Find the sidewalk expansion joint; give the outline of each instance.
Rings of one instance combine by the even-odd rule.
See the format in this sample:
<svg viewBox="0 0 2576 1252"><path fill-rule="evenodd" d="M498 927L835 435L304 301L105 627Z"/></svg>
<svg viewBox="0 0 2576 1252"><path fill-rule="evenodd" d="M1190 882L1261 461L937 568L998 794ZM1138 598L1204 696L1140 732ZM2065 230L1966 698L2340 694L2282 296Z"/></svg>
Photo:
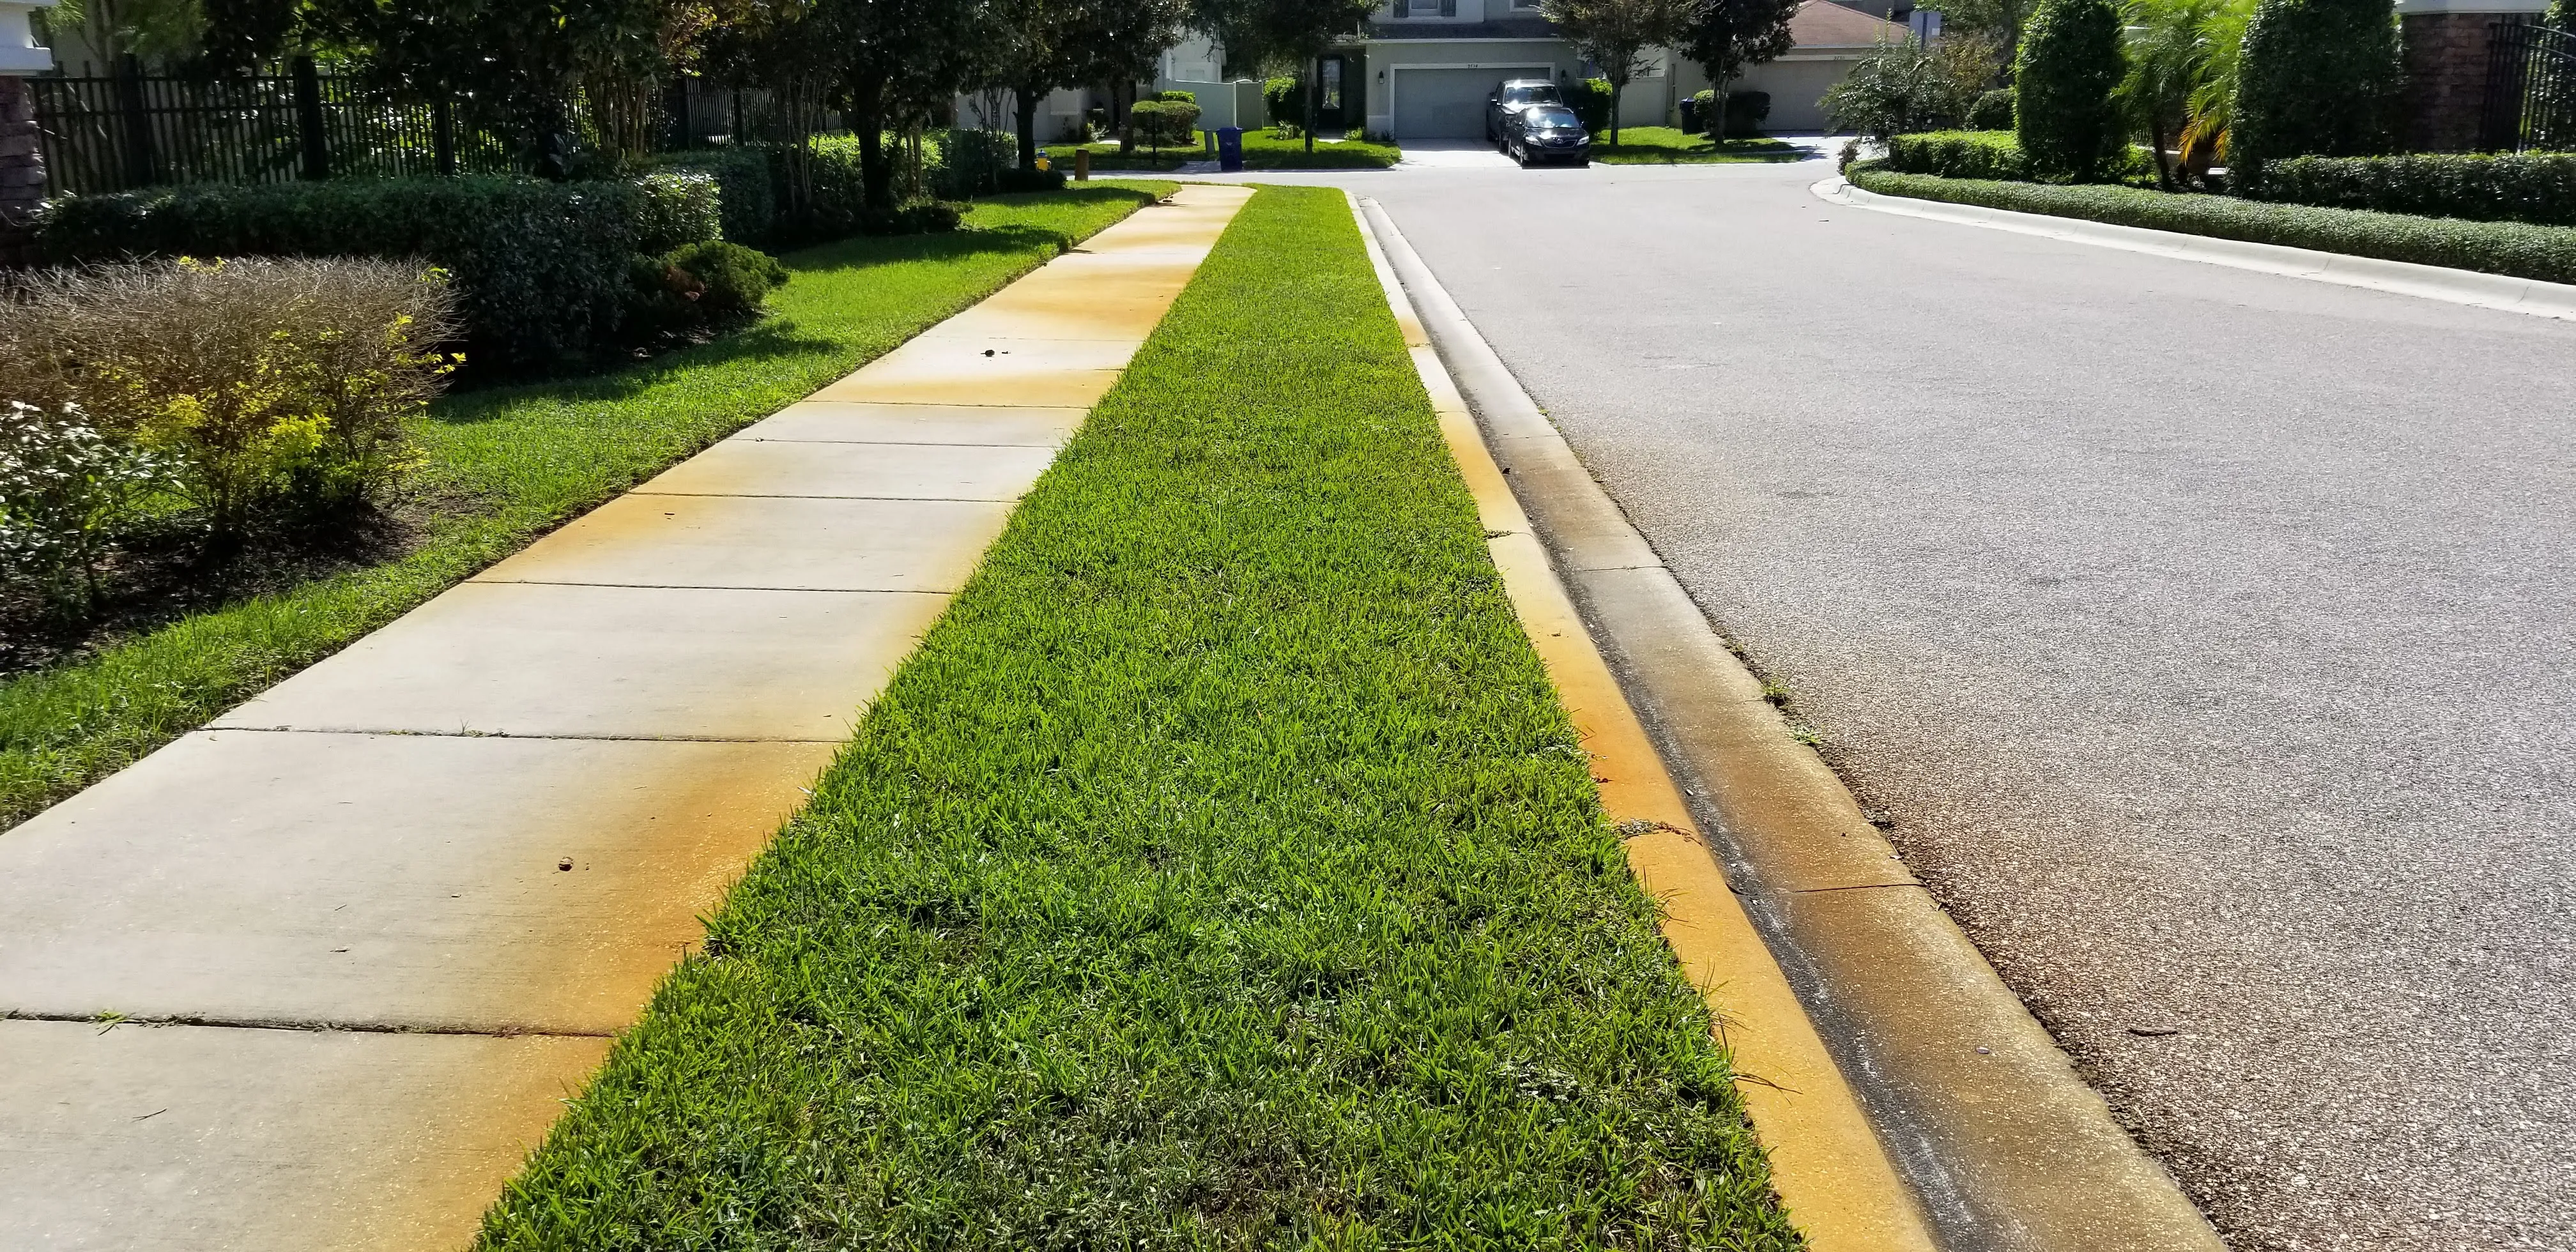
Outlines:
<svg viewBox="0 0 2576 1252"><path fill-rule="evenodd" d="M616 1032L503 1025L484 1027L405 1024L374 1022L289 1019L232 1018L199 1014L136 1016L7 1011L0 1013L0 1021L36 1021L98 1025L101 1034L122 1027L154 1028L179 1027L318 1033L457 1036L500 1038L614 1038Z"/></svg>
<svg viewBox="0 0 2576 1252"><path fill-rule="evenodd" d="M571 581L556 579L496 578L479 576L469 581L486 585L547 586L729 592L751 591L808 593L822 595L856 595L861 596L904 595L951 596L957 593L955 588L832 588L689 583L680 584ZM673 497L701 499L709 497Z"/></svg>
<svg viewBox="0 0 2576 1252"><path fill-rule="evenodd" d="M570 733L546 734L519 734L503 731L391 729L375 728L335 728L282 726L246 726L209 724L200 733L230 733L350 735L433 738L504 739L530 741L668 742L677 743L763 743L839 745L848 742L848 736L813 738L778 736L718 736L714 735Z"/></svg>

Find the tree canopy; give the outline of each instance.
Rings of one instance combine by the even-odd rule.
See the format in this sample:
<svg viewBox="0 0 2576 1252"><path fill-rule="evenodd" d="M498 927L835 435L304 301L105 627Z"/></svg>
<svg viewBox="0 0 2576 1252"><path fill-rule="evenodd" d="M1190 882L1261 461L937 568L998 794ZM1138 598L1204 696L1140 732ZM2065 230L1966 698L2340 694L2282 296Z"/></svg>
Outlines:
<svg viewBox="0 0 2576 1252"><path fill-rule="evenodd" d="M1594 63L1613 90L1610 111L1611 143L1617 145L1620 98L1628 84L1655 64L1648 49L1680 43L1694 14L1694 0L1544 0L1542 12L1585 57Z"/></svg>

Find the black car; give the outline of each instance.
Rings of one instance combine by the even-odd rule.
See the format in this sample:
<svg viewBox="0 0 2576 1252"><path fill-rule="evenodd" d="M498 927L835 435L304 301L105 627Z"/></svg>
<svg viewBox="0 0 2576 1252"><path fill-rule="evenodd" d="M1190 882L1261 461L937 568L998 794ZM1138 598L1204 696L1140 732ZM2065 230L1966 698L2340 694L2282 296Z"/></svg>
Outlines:
<svg viewBox="0 0 2576 1252"><path fill-rule="evenodd" d="M1484 128L1487 141L1501 148L1504 141L1504 123L1510 115L1530 104L1563 104L1564 100L1556 84L1549 79L1522 79L1502 82L1489 96Z"/></svg>
<svg viewBox="0 0 2576 1252"><path fill-rule="evenodd" d="M1590 136L1575 112L1563 104L1531 104L1507 115L1504 122L1503 151L1524 166L1543 161L1563 161L1579 164L1589 164Z"/></svg>

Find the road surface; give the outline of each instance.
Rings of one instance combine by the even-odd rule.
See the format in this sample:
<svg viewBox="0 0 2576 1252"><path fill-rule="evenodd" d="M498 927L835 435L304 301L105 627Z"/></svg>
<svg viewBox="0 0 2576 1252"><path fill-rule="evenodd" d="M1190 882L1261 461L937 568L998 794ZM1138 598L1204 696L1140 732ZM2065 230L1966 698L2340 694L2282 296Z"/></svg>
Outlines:
<svg viewBox="0 0 2576 1252"><path fill-rule="evenodd" d="M1715 622L1777 682L1934 891L2237 1248L2250 1249L2576 1248L2576 443L2576 325L1832 205L1808 194L1824 165L1526 172L1454 162L1337 180L1375 196Z"/></svg>

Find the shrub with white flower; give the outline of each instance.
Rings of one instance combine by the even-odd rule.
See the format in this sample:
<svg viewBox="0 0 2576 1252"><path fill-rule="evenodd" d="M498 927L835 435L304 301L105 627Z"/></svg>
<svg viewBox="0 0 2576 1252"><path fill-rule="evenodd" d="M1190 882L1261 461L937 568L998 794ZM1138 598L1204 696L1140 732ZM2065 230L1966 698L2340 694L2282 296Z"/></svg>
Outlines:
<svg viewBox="0 0 2576 1252"><path fill-rule="evenodd" d="M40 591L48 601L86 603L96 596L98 567L115 535L133 522L144 499L169 481L163 456L109 437L92 427L78 406L66 403L56 412L12 400L0 414L0 573L12 586Z"/></svg>

